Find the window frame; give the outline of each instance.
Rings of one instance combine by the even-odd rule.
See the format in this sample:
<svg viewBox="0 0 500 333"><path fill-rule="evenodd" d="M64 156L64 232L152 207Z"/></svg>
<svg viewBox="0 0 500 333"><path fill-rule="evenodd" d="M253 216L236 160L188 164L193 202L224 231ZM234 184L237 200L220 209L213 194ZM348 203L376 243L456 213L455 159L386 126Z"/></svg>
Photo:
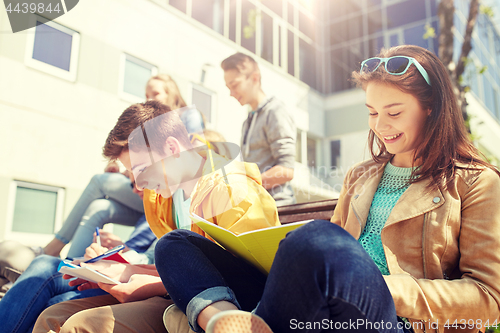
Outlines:
<svg viewBox="0 0 500 333"><path fill-rule="evenodd" d="M12 230L16 200L17 190L18 187L22 187L36 190L40 190L50 192L54 192L57 194L56 207L56 211L54 223L54 233L58 231L63 225L63 219L65 196L65 188L30 182L17 180L12 180L9 187L9 192L7 204L7 216L5 228L5 239L11 239L21 241L28 245L42 245L47 243L54 238L54 234L49 234L31 233L15 231Z"/></svg>
<svg viewBox="0 0 500 333"><path fill-rule="evenodd" d="M140 66L147 67L144 65L151 66L151 75L150 77L154 76L158 74L158 66L141 59L126 52L122 52L120 56L120 62L119 81L118 94L121 99L127 102L132 103L140 103L146 101L145 94L142 98L126 92L124 91L125 69L126 61L128 60Z"/></svg>
<svg viewBox="0 0 500 333"><path fill-rule="evenodd" d="M217 97L217 93L214 91L209 89L204 86L194 82L191 82L189 92L189 99L191 102L191 104L195 104L193 100L193 91L195 88L199 91L206 94L211 96L211 105L210 116L210 120L209 122L207 118L207 124L205 124L205 128L210 129L214 128L217 120L216 117L216 112L214 112L216 109L217 103L216 101ZM203 113L200 109L199 112Z"/></svg>
<svg viewBox="0 0 500 333"><path fill-rule="evenodd" d="M25 56L24 62L26 66L60 78L71 82L75 82L77 77L80 42L80 34L79 32L53 21L50 21L39 15L31 15L30 20L32 20L34 28L31 28L27 34ZM54 66L33 58L33 54L36 32L36 20L50 27L72 36L71 52L70 59L70 67L69 71Z"/></svg>

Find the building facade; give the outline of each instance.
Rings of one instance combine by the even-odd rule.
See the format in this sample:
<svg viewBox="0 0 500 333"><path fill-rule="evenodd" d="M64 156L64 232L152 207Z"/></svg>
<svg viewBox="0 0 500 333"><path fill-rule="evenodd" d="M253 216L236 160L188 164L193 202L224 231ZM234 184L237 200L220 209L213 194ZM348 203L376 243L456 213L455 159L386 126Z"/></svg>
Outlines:
<svg viewBox="0 0 500 333"><path fill-rule="evenodd" d="M106 163L100 154L105 138L121 112L132 103L144 101L144 86L149 77L157 73L169 73L178 84L184 98L203 112L208 121L208 128L218 131L229 141L239 143L241 126L249 110L229 96L220 66L221 60L238 51L245 52L255 57L261 67L263 91L284 101L297 126L297 165L293 185L300 202L336 197L339 193L344 174L353 164L369 157L366 144L368 125L363 91L354 88L348 79L352 71L358 70L361 61L376 54L381 48L402 44L416 44L437 52L437 37L424 38L424 33L433 27L438 34L437 0L106 0L81 0L74 9L53 21L47 23L42 14L34 17L41 25L13 35L5 9L0 7L0 127L2 166L0 170L0 239L17 239L32 245L43 245L57 230L93 174L101 173ZM480 15L474 37L474 46L464 79L471 87L468 96L471 124L477 144L490 158L500 160L500 147L495 143L500 141L500 73L499 30L486 15ZM467 15L468 0L456 0L456 38L458 48Z"/></svg>

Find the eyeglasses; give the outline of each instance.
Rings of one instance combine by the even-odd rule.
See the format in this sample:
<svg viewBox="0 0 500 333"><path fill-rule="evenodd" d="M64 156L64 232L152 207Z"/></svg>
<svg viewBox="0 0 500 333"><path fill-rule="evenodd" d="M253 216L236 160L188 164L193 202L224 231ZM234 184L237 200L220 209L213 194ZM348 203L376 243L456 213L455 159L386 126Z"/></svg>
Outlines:
<svg viewBox="0 0 500 333"><path fill-rule="evenodd" d="M395 56L393 57L385 58L381 58L375 57L364 60L361 64L360 74L374 72L382 63L386 63L384 67L387 73L394 75L403 75L413 63L417 69L430 87L431 85L429 76L425 69L418 63L418 61L411 57L401 56Z"/></svg>

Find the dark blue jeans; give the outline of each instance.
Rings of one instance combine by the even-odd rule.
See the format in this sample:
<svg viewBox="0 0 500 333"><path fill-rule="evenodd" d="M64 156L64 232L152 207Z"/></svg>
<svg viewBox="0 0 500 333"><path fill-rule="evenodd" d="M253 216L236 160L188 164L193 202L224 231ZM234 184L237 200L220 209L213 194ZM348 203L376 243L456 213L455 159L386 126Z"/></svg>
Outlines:
<svg viewBox="0 0 500 333"><path fill-rule="evenodd" d="M191 326L197 331L201 330L196 322L199 312L207 306L217 301L226 300L247 311L255 309L255 313L264 319L275 332L312 332L329 331L404 332L399 327L393 300L381 273L366 252L354 238L344 230L331 222L318 220L309 223L292 232L281 242L268 278L251 265L234 256L206 238L187 230L176 230L165 235L156 246L156 266L165 286L176 305L187 314Z"/></svg>
<svg viewBox="0 0 500 333"><path fill-rule="evenodd" d="M31 332L36 321L41 312L48 307L57 303L69 300L95 296L106 294L102 289L93 289L82 291L78 291L76 287L70 287L67 280L62 279L62 274L57 272L57 269L61 259L51 256L43 255L35 258L27 269L7 292L0 302L0 333L20 333Z"/></svg>

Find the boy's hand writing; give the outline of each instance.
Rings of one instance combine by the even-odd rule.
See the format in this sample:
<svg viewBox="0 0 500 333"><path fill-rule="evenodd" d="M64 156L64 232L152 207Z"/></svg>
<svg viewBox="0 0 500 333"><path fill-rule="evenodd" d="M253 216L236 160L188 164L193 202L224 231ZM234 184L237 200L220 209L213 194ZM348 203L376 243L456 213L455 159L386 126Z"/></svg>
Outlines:
<svg viewBox="0 0 500 333"><path fill-rule="evenodd" d="M84 256L85 260L88 260L96 257L108 251L108 248L101 246L94 242L90 246L86 248Z"/></svg>

